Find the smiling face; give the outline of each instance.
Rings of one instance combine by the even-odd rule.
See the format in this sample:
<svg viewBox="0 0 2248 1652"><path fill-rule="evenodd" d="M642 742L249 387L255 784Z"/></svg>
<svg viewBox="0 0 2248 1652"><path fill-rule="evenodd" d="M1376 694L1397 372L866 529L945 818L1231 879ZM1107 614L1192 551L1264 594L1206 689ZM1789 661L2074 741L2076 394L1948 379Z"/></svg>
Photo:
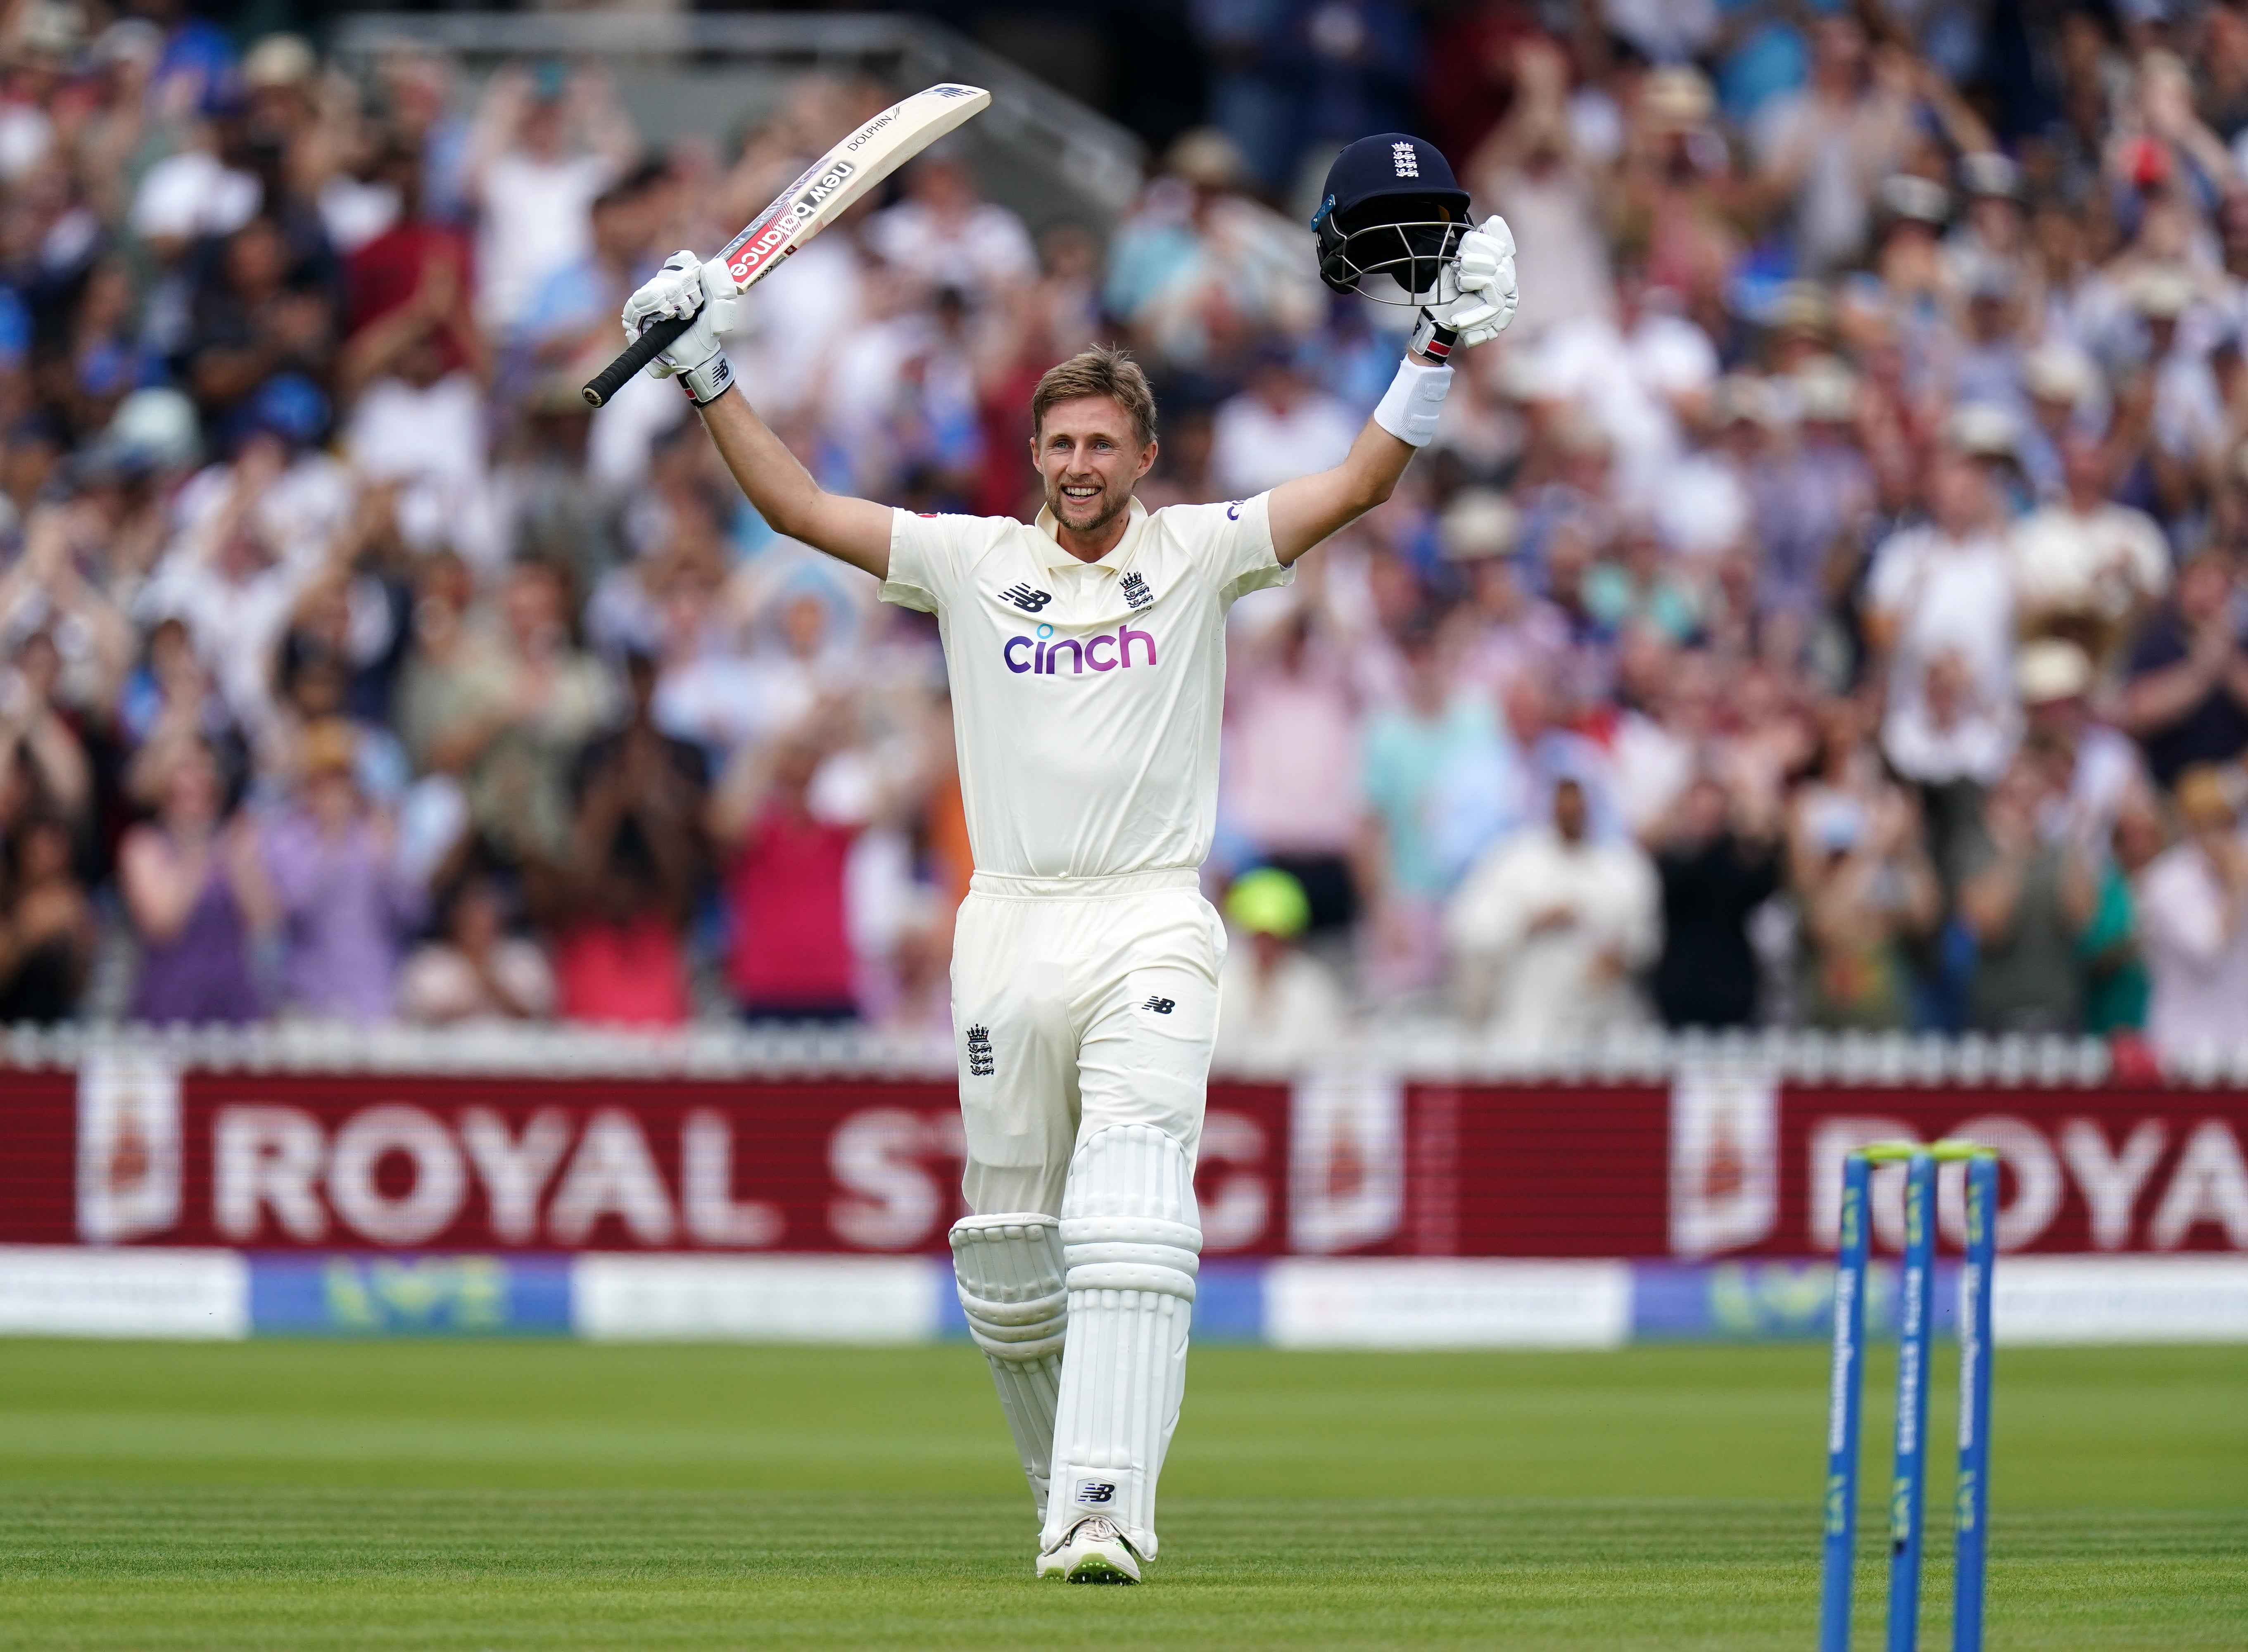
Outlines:
<svg viewBox="0 0 2248 1652"><path fill-rule="evenodd" d="M1043 482L1046 504L1062 528L1077 536L1099 534L1127 511L1134 484L1152 466L1158 449L1154 440L1141 445L1130 415L1114 398L1104 395L1079 397L1055 403L1046 409L1042 425L1033 435L1032 457Z"/></svg>

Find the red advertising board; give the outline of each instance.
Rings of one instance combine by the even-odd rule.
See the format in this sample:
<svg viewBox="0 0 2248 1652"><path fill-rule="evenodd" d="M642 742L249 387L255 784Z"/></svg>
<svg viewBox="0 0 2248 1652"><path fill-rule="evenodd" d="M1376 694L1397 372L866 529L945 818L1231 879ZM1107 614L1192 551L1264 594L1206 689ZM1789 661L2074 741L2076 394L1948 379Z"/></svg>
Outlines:
<svg viewBox="0 0 2248 1652"><path fill-rule="evenodd" d="M99 1061L74 1072L0 1070L0 1244L109 1243L288 1248L882 1251L934 1250L956 1213L961 1136L951 1086L936 1081L549 1078L173 1071L146 1061ZM1828 1248L1841 1155L1868 1140L1968 1134L2002 1153L2001 1245L2012 1251L2248 1251L2248 1091L2151 1086L1844 1086L1687 1073L1669 1084L1440 1084L1338 1074L1276 1084L1214 1084L1197 1178L1209 1252L1556 1257L1799 1256ZM1881 1182L1875 1196L1876 1240L1891 1239L1896 1190ZM1939 1208L1956 1229L1957 1189L1948 1189Z"/></svg>

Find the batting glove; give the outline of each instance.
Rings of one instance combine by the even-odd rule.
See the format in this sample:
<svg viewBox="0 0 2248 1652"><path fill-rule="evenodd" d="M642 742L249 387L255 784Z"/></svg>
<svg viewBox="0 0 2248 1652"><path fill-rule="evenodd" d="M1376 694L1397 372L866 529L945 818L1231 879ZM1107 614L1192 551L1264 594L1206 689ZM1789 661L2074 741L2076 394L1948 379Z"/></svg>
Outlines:
<svg viewBox="0 0 2248 1652"><path fill-rule="evenodd" d="M691 401L704 406L732 387L732 368L720 342L720 335L733 329L737 290L723 260L702 261L689 250L672 255L655 277L635 291L623 307L622 320L627 334L636 339L650 324L668 318L692 317L692 324L662 350L646 369L654 378L678 377Z"/></svg>
<svg viewBox="0 0 2248 1652"><path fill-rule="evenodd" d="M1452 265L1459 296L1429 311L1436 324L1457 335L1455 347L1466 348L1493 339L1510 325L1518 303L1515 241L1504 218L1495 215L1462 237Z"/></svg>

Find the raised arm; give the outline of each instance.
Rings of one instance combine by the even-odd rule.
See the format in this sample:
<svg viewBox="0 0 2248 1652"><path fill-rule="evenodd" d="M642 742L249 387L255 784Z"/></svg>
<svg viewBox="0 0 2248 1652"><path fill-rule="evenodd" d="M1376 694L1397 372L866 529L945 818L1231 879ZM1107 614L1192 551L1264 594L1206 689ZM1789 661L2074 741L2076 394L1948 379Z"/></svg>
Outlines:
<svg viewBox="0 0 2248 1652"><path fill-rule="evenodd" d="M888 573L892 509L869 500L829 493L819 486L794 455L750 407L745 394L726 393L701 408L704 422L723 459L750 501L777 533L801 541L882 580Z"/></svg>
<svg viewBox="0 0 2248 1652"><path fill-rule="evenodd" d="M1291 564L1326 538L1388 499L1419 445L1391 433L1378 422L1378 414L1363 425L1343 463L1333 469L1292 480L1273 489L1268 502L1270 526L1277 559L1284 566ZM1401 382L1410 374L1422 383L1449 384L1449 369L1438 368L1409 353L1399 371Z"/></svg>
<svg viewBox="0 0 2248 1652"><path fill-rule="evenodd" d="M1423 321L1390 387L1338 467L1280 484L1269 496L1269 520L1277 560L1286 566L1389 497L1415 450L1433 440L1453 370L1435 358L1494 339L1511 321L1516 305L1515 245L1504 220L1495 216L1463 237L1443 287L1455 297L1422 312ZM1448 345L1433 342L1438 326L1455 336Z"/></svg>
<svg viewBox="0 0 2248 1652"><path fill-rule="evenodd" d="M622 313L626 332L632 337L660 317L692 316L695 321L647 369L654 377L676 377L700 412L723 461L750 502L774 531L802 542L883 579L888 575L892 511L883 504L826 492L734 387L734 375L718 338L731 327L734 289L723 263L682 251L668 260L656 277L633 293Z"/></svg>

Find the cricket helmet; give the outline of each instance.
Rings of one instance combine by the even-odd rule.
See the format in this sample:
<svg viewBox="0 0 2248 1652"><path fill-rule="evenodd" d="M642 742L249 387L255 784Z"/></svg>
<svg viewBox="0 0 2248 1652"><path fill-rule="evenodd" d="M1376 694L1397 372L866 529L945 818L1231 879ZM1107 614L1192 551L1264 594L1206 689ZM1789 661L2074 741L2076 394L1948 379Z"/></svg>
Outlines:
<svg viewBox="0 0 2248 1652"><path fill-rule="evenodd" d="M1402 305L1425 303L1436 296L1442 268L1470 224L1469 199L1441 152L1424 141L1399 132L1362 137L1345 148L1332 164L1312 227L1318 240L1320 278L1336 292L1360 291L1380 301ZM1378 278L1368 289L1361 284L1369 277Z"/></svg>

